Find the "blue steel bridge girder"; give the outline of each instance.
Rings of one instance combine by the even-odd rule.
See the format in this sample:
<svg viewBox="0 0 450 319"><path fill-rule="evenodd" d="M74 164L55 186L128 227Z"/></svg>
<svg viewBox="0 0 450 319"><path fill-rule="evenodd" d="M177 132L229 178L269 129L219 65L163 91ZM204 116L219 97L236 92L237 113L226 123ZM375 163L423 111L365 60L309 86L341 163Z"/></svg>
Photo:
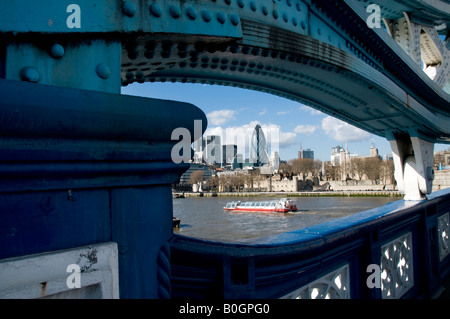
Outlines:
<svg viewBox="0 0 450 319"><path fill-rule="evenodd" d="M120 87L135 82L169 81L196 82L237 86L264 91L299 101L377 135L388 138L397 152L396 175L404 185L412 169L416 186L411 193L416 199L429 191L429 152L435 142L450 143L450 97L382 30L369 29L366 23L367 13L358 1L316 0L219 0L215 1L145 0L43 0L38 2L19 0L0 3L0 75L5 91L32 88L39 96L36 109L26 108L20 120L29 123L27 130L22 131L10 123L19 113L11 111L16 99L2 105L5 111L3 128L9 139L2 141L8 163L24 164L25 155L10 144L17 141L25 151L30 148L40 156L36 161L66 161L79 159L84 161L119 160L123 165L97 166L102 172L118 170L118 174L107 181L121 184L103 197L116 196L109 202L120 214L113 222L113 232L117 231L123 268L132 273L133 265L139 264L145 249L140 246L134 250L127 234L147 216L133 216L128 224L125 204L133 203L133 212L138 215L147 202L143 199L133 201L133 191L129 188L120 192L117 187L124 186L123 173L133 171L131 182L153 184L134 175L139 167L128 167L129 162L159 161L155 168L158 173L169 160L168 151L173 143L167 136L156 141L144 133L143 122L138 131L128 126L130 135L125 132L125 140L111 132L120 122L120 106L135 102L142 107L137 112L144 112L146 101L119 96ZM55 101L47 108L44 102L53 95L85 104L79 108L93 111L85 117L107 116L102 131L90 130L73 109L64 116L74 114L74 118L57 119L59 109ZM191 115L176 117L168 110L181 106L174 103L161 108L166 117L164 121L145 113L149 123L173 120L166 129L202 119L206 127L206 117L194 107L185 105ZM140 277L128 273L120 287L127 287L121 294L128 297L155 297L155 286L139 286ZM38 166L18 165L22 172L12 191L26 191L31 186L50 187L47 180L35 181ZM76 167L71 171L62 166L52 187L60 190L72 183L84 188L94 187L84 180L59 178L65 174L75 174L81 169L86 177L97 169L90 166ZM155 219L153 225L162 222L165 226L160 239L155 244L145 262L155 263L161 243L169 237L165 215ZM171 207L166 193L158 187L148 191L140 189L138 193L168 199L160 207L164 209ZM166 188L179 172L175 172L156 179ZM32 172L33 183L21 186L21 178L26 177L26 172ZM72 131L76 135L60 139L56 138L62 129ZM106 139L97 153L93 140ZM85 97L92 97L103 110L98 110L95 104L87 103ZM151 181L152 167L145 165ZM122 120L134 121L136 117L129 115ZM126 223L125 229L114 228L122 223ZM70 145L78 145L75 152L70 151ZM47 134L37 141L36 134ZM151 151L144 138L151 140ZM32 125L34 115L39 125ZM36 152L36 145L46 146ZM94 181L105 182L102 176ZM32 105L32 101L17 99ZM110 111L116 115L107 118ZM125 259L128 252L132 259ZM408 156L414 154L414 161Z"/></svg>
<svg viewBox="0 0 450 319"><path fill-rule="evenodd" d="M432 78L437 85L442 88L448 93L450 92L450 3L439 1L435 2L435 6L430 6L429 1L390 1L388 7L385 1L372 2L379 5L381 9L382 28L385 28L388 33L393 39L411 58L418 65ZM362 4L367 11L371 12L369 5L372 4L365 1L357 1ZM446 35L446 39L443 42L438 34ZM428 12L434 12L429 7L433 7L435 14L431 14Z"/></svg>
<svg viewBox="0 0 450 319"><path fill-rule="evenodd" d="M352 1L356 1L366 8L372 4L376 4L380 6L382 17L387 20L397 20L403 18L405 12L411 13L410 17L411 21L420 25L431 27L438 27L439 32L445 35L450 28L450 3L445 0L378 0L369 1L363 0L349 0Z"/></svg>

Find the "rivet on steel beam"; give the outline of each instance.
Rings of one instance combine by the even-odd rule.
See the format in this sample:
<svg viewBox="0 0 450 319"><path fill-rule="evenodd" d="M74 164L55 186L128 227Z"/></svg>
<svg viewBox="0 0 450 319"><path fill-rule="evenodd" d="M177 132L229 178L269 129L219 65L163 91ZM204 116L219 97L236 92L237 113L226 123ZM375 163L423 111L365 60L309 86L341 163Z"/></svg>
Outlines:
<svg viewBox="0 0 450 319"><path fill-rule="evenodd" d="M157 17L161 17L162 13L162 9L160 5L156 4L152 4L150 7L150 11L153 16Z"/></svg>
<svg viewBox="0 0 450 319"><path fill-rule="evenodd" d="M65 50L63 46L59 44L56 43L52 45L50 49L50 56L56 59L59 59L63 57L65 53Z"/></svg>
<svg viewBox="0 0 450 319"><path fill-rule="evenodd" d="M220 22L222 24L224 24L226 20L226 16L224 12L218 12L216 17L219 23Z"/></svg>
<svg viewBox="0 0 450 319"><path fill-rule="evenodd" d="M175 18L179 18L181 15L181 10L178 6L172 5L169 8L169 12L172 17Z"/></svg>
<svg viewBox="0 0 450 319"><path fill-rule="evenodd" d="M262 8L262 12L266 17L268 14L268 10L266 6L263 6Z"/></svg>
<svg viewBox="0 0 450 319"><path fill-rule="evenodd" d="M123 14L124 14L129 17L133 17L136 13L136 9L135 4L129 1L124 1L122 5L122 10Z"/></svg>
<svg viewBox="0 0 450 319"><path fill-rule="evenodd" d="M256 3L254 1L250 1L250 7L252 11L256 11L257 7L256 8Z"/></svg>
<svg viewBox="0 0 450 319"><path fill-rule="evenodd" d="M138 71L135 76L136 80L139 82L144 82L145 77L143 72L142 71Z"/></svg>
<svg viewBox="0 0 450 319"><path fill-rule="evenodd" d="M232 46L230 46L230 52L233 53L237 53L241 50L240 49L238 46L234 45Z"/></svg>
<svg viewBox="0 0 450 319"><path fill-rule="evenodd" d="M23 67L20 72L20 76L21 80L30 82L37 83L40 79L40 75L38 71L34 68L30 67Z"/></svg>
<svg viewBox="0 0 450 319"><path fill-rule="evenodd" d="M111 70L110 70L109 66L104 63L99 63L96 67L96 72L99 77L103 79L107 79L109 78L111 74Z"/></svg>
<svg viewBox="0 0 450 319"><path fill-rule="evenodd" d="M210 22L212 18L212 17L211 13L207 10L203 10L201 14L202 15L202 19L206 22Z"/></svg>
<svg viewBox="0 0 450 319"><path fill-rule="evenodd" d="M236 26L240 23L240 19L238 15L236 14L231 14L230 16L230 20L233 25Z"/></svg>
<svg viewBox="0 0 450 319"><path fill-rule="evenodd" d="M188 7L186 10L186 14L191 20L195 20L196 19L198 14L197 13L196 9L193 7Z"/></svg>
<svg viewBox="0 0 450 319"><path fill-rule="evenodd" d="M273 18L275 19L279 19L278 18L279 15L277 10L273 10L272 15L273 13Z"/></svg>
<svg viewBox="0 0 450 319"><path fill-rule="evenodd" d="M125 76L128 81L132 81L134 78L134 74L131 72L127 72Z"/></svg>
<svg viewBox="0 0 450 319"><path fill-rule="evenodd" d="M244 0L238 0L238 4L240 8L244 8L245 5Z"/></svg>

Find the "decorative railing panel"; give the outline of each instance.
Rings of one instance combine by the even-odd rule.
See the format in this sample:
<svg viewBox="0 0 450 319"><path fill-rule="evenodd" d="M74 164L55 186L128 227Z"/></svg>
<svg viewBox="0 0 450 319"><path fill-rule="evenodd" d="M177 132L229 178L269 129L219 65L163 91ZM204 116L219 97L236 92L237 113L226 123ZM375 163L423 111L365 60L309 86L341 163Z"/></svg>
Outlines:
<svg viewBox="0 0 450 319"><path fill-rule="evenodd" d="M441 262L445 257L449 256L450 250L450 236L449 238L450 230L450 219L449 217L450 213L446 213L438 218L438 227L439 249L439 254Z"/></svg>
<svg viewBox="0 0 450 319"><path fill-rule="evenodd" d="M412 234L409 233L388 243L381 248L381 277L382 295L383 299L394 299L399 298L405 294L408 290L414 286L413 261L412 255L413 251L412 246Z"/></svg>
<svg viewBox="0 0 450 319"><path fill-rule="evenodd" d="M283 297L283 299L350 299L350 285L349 266L348 264L327 274L311 283Z"/></svg>

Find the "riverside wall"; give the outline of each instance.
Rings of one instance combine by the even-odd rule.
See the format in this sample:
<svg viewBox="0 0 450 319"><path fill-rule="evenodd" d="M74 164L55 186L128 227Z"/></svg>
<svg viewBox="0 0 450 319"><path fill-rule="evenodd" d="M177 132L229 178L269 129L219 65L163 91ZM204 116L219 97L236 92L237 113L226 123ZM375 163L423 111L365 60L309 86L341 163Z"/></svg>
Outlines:
<svg viewBox="0 0 450 319"><path fill-rule="evenodd" d="M404 196L395 191L322 191L317 191L313 192L216 192L196 192L198 193L191 192L187 193L183 193L185 197L279 197L312 197L327 196L331 197L335 196L344 197L346 196L351 197L363 196L372 197L400 197Z"/></svg>
<svg viewBox="0 0 450 319"><path fill-rule="evenodd" d="M187 197L256 197L260 196L271 197L299 197L306 196L310 197L315 196L375 196L400 197L404 196L398 193L396 186L392 184L374 184L369 181L330 181L330 191L284 191L283 192L275 191L270 192L264 191L256 191L250 192L246 191L238 192L188 192L184 193L178 192L175 194L183 194ZM435 178L433 184L433 192L450 187L450 170L435 171ZM292 183L292 181L286 181L286 183ZM323 185L324 181L320 184Z"/></svg>
<svg viewBox="0 0 450 319"><path fill-rule="evenodd" d="M435 177L433 183L433 189L431 190L435 191L448 188L450 187L450 169L445 169L447 170L436 170L435 173Z"/></svg>

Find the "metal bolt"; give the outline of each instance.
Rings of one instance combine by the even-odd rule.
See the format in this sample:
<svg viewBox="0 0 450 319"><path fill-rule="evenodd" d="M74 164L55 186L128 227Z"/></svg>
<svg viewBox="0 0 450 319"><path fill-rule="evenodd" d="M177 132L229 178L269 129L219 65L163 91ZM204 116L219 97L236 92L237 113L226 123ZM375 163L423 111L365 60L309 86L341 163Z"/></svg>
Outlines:
<svg viewBox="0 0 450 319"><path fill-rule="evenodd" d="M141 83L143 83L145 78L144 73L140 71L138 71L135 76L137 81Z"/></svg>
<svg viewBox="0 0 450 319"><path fill-rule="evenodd" d="M156 4L152 4L150 7L150 11L153 16L157 17L161 17L162 13L162 9L160 5Z"/></svg>
<svg viewBox="0 0 450 319"><path fill-rule="evenodd" d="M133 17L136 13L136 9L135 4L129 1L125 1L122 6L122 11L125 15L129 17Z"/></svg>
<svg viewBox="0 0 450 319"><path fill-rule="evenodd" d="M175 18L179 18L181 15L181 10L178 6L172 5L169 8L169 12L172 17Z"/></svg>
<svg viewBox="0 0 450 319"><path fill-rule="evenodd" d="M238 15L234 14L233 14L231 15L230 16L230 20L233 25L236 26L240 23L240 19Z"/></svg>
<svg viewBox="0 0 450 319"><path fill-rule="evenodd" d="M99 77L103 79L107 79L109 78L111 74L111 70L110 70L109 66L104 63L99 63L96 67L96 72Z"/></svg>
<svg viewBox="0 0 450 319"><path fill-rule="evenodd" d="M226 20L226 16L224 12L218 12L217 15L217 20L222 24L224 24Z"/></svg>
<svg viewBox="0 0 450 319"><path fill-rule="evenodd" d="M197 17L197 12L195 8L193 7L188 7L186 10L186 14L191 20L195 20Z"/></svg>
<svg viewBox="0 0 450 319"><path fill-rule="evenodd" d="M59 44L55 43L55 45L54 43L50 49L50 56L56 59L59 59L63 57L65 53L65 50L63 46Z"/></svg>
<svg viewBox="0 0 450 319"><path fill-rule="evenodd" d="M273 10L272 14L274 18L274 19L278 19L278 17L279 15L277 10Z"/></svg>
<svg viewBox="0 0 450 319"><path fill-rule="evenodd" d="M268 10L266 6L263 6L262 8L262 12L266 17L268 14Z"/></svg>
<svg viewBox="0 0 450 319"><path fill-rule="evenodd" d="M125 77L128 81L132 81L134 78L134 74L131 72L127 72L125 76Z"/></svg>
<svg viewBox="0 0 450 319"><path fill-rule="evenodd" d="M210 22L212 18L212 17L211 13L207 10L203 10L201 14L202 15L202 19L206 22Z"/></svg>
<svg viewBox="0 0 450 319"><path fill-rule="evenodd" d="M34 68L30 67L23 67L20 72L20 76L21 80L30 82L37 83L40 79L40 75L38 71Z"/></svg>

